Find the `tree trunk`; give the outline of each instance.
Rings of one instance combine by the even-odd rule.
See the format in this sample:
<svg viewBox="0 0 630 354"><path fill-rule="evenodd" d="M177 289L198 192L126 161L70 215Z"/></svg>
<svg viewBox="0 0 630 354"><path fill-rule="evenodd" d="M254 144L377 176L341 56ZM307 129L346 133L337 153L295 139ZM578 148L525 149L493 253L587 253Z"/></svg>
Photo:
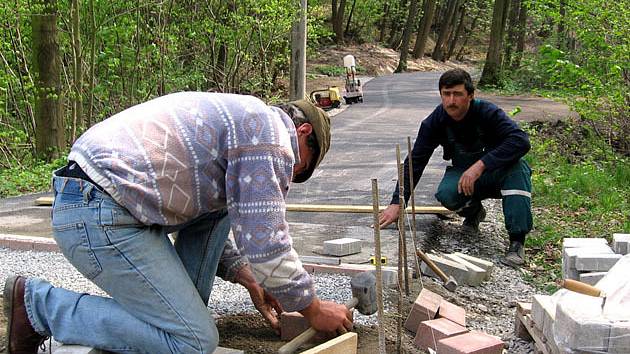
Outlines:
<svg viewBox="0 0 630 354"><path fill-rule="evenodd" d="M457 3L457 0L449 0L443 19L433 53L432 54L432 58L437 61L443 61L444 57L443 50L443 46L445 42L452 23Z"/></svg>
<svg viewBox="0 0 630 354"><path fill-rule="evenodd" d="M424 14L419 27L413 52L413 58L420 58L424 56L425 49L431 26L436 11L436 7L437 3L436 0L424 0Z"/></svg>
<svg viewBox="0 0 630 354"><path fill-rule="evenodd" d="M414 28L414 24L416 23L416 19L418 10L418 0L411 0L409 11L403 33L402 43L400 53L399 64L395 71L397 73L407 71L407 60L409 49L409 45L411 34Z"/></svg>
<svg viewBox="0 0 630 354"><path fill-rule="evenodd" d="M512 55L513 50L516 46L516 38L518 30L519 22L520 0L511 0L509 15L509 19L507 29L508 34L506 43L505 47L504 56L503 67L511 67Z"/></svg>
<svg viewBox="0 0 630 354"><path fill-rule="evenodd" d="M462 60L463 58L464 50L472 33L475 31L478 20L483 12L483 7L481 6L480 5L476 14L471 23L470 29L466 31L465 30L466 34L463 41L459 51L458 52L456 56L457 61L458 60Z"/></svg>
<svg viewBox="0 0 630 354"><path fill-rule="evenodd" d="M566 50L567 39L566 38L566 27L565 25L566 21L565 16L566 18L566 0L559 0L559 19L557 27L557 47L562 50Z"/></svg>
<svg viewBox="0 0 630 354"><path fill-rule="evenodd" d="M459 37L460 37L463 30L465 19L466 12L466 8L465 4L461 4L459 12L459 19L457 28L454 33L451 40L449 42L448 52L446 56L446 60L450 60L452 56L457 43Z"/></svg>
<svg viewBox="0 0 630 354"><path fill-rule="evenodd" d="M86 119L87 127L91 127L94 122L93 112L94 108L94 97L95 77L96 55L96 23L94 7L94 0L89 0L90 24L90 53L89 72L90 78L88 90L89 97L88 112Z"/></svg>
<svg viewBox="0 0 630 354"><path fill-rule="evenodd" d="M397 20L400 14L406 6L407 0L400 0L398 6L397 10L392 13L393 18L391 22L390 31L390 35L388 40L388 44L389 48L396 50L398 49L400 44L401 44L402 36L399 36L399 31L402 26L401 21Z"/></svg>
<svg viewBox="0 0 630 354"><path fill-rule="evenodd" d="M294 23L292 27L291 40L290 80L289 91L290 99L293 100L305 99L306 61L306 39L307 33L306 29L307 13L307 0L300 0L300 10L298 14L299 16Z"/></svg>
<svg viewBox="0 0 630 354"><path fill-rule="evenodd" d="M71 17L72 21L71 28L71 32L73 55L73 67L74 77L72 107L72 117L73 123L72 130L71 141L75 141L77 136L77 130L82 131L85 126L83 119L83 98L82 85L83 81L82 58L80 35L80 25L79 4L78 0L72 0L71 5Z"/></svg>
<svg viewBox="0 0 630 354"><path fill-rule="evenodd" d="M381 43L384 41L385 37L386 28L387 20L389 13L389 8L390 10L389 4L387 1L384 5L383 16L381 21L381 25L379 37L378 42Z"/></svg>
<svg viewBox="0 0 630 354"><path fill-rule="evenodd" d="M352 19L356 4L356 0L353 0L353 1L349 15L347 20L346 25L344 32L344 35L348 35L349 29L350 24Z"/></svg>
<svg viewBox="0 0 630 354"><path fill-rule="evenodd" d="M43 13L32 15L32 26L33 58L36 74L35 86L36 90L35 118L36 122L36 152L38 157L49 161L60 156L60 152L65 148L65 136L62 112L61 97L60 65L59 48L57 36L56 13L56 0L43 0Z"/></svg>
<svg viewBox="0 0 630 354"><path fill-rule="evenodd" d="M501 70L501 51L504 33L506 4L510 0L495 0L490 37L490 41L485 62L480 81L481 86L498 84L499 80L499 74Z"/></svg>
<svg viewBox="0 0 630 354"><path fill-rule="evenodd" d="M516 69L516 68L520 67L520 62L523 54L525 42L526 29L527 21L527 14L528 6L526 1L521 1L519 14L517 35L516 42L516 49L513 62L512 60L512 68Z"/></svg>
<svg viewBox="0 0 630 354"><path fill-rule="evenodd" d="M345 8L346 0L340 0L337 3L337 0L332 0L331 2L332 8L332 12L333 16L332 21L333 30L335 33L335 44L342 44L344 41L344 28L343 28Z"/></svg>

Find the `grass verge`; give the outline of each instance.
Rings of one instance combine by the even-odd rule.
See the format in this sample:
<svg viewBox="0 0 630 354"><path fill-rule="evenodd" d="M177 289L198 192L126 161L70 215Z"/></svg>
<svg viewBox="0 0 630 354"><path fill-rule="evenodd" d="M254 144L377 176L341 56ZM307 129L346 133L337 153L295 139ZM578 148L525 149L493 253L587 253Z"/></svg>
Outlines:
<svg viewBox="0 0 630 354"><path fill-rule="evenodd" d="M549 293L557 289L555 281L562 277L561 262L561 251L562 239L566 237L604 237L610 241L613 233L630 233L630 158L614 152L574 120L564 123L536 123L525 126L532 141L532 149L527 157L532 169L534 220L535 228L527 239L528 256L530 264L528 278L537 287Z"/></svg>
<svg viewBox="0 0 630 354"><path fill-rule="evenodd" d="M0 198L49 190L53 171L67 163L65 157L56 160L50 163L38 162L32 162L28 164L24 163L20 166L0 170Z"/></svg>

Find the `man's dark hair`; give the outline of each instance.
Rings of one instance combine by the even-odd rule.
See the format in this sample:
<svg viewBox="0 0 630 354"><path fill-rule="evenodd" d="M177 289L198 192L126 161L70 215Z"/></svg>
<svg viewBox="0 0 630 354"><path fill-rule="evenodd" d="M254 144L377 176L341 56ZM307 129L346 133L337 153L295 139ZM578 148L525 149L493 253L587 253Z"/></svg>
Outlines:
<svg viewBox="0 0 630 354"><path fill-rule="evenodd" d="M442 88L451 88L457 85L464 84L465 88L469 95L474 93L474 86L470 74L464 70L460 69L451 69L442 74L439 80L439 89L441 92Z"/></svg>

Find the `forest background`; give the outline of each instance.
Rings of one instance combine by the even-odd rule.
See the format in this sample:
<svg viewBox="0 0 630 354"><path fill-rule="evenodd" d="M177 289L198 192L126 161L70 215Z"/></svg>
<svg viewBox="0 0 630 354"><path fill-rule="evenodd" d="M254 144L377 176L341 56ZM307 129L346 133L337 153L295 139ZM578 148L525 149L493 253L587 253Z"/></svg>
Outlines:
<svg viewBox="0 0 630 354"><path fill-rule="evenodd" d="M525 126L532 138L534 148L527 158L534 167L534 198L537 228L528 240L534 275L546 274L539 284L554 287L548 280L558 273L559 241L566 236L609 237L612 231L630 233L630 117L630 9L625 1L581 0L312 0L308 2L307 60L318 57L325 48L367 44L391 48L401 53L397 71L407 71L407 59L426 57L436 61L465 62L480 68L480 87L501 94L524 93L552 97L566 102L578 115L556 123L531 123ZM269 102L287 100L291 28L298 18L300 0L181 1L167 0L69 0L6 0L0 4L0 154L0 197L48 189L51 170L66 163L63 157L74 140L90 126L130 106L167 93L188 90L253 94ZM310 74L344 75L341 67L322 65Z"/></svg>

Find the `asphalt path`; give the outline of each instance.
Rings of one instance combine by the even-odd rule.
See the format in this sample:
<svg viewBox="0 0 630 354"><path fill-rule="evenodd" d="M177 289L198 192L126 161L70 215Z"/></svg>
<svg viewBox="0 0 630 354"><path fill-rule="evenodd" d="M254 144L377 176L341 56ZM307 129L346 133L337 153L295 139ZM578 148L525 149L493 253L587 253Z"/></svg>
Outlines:
<svg viewBox="0 0 630 354"><path fill-rule="evenodd" d="M440 73L423 73L417 72L378 77L371 80L364 85L364 102L352 105L332 118L332 144L327 156L308 182L301 184L292 184L287 203L339 205L372 205L372 178L377 179L379 190L379 204L388 205L397 179L396 158L396 144L400 145L402 160L407 154L407 137L411 137L412 145L420 123L440 102L437 84ZM321 253L322 241L340 237L352 237L364 240L365 252L349 257L343 261L356 262L365 261L373 251L372 214L311 213L291 212L288 217L295 248L300 254L311 255ZM35 207L34 200L45 193L0 199L0 233L50 237L50 207ZM441 159L441 150L437 149L415 191L417 205L438 205L433 195L442 176L446 162ZM391 228L382 232L385 256L394 257L397 233ZM418 216L418 228L421 233L423 226L435 221L435 216Z"/></svg>

